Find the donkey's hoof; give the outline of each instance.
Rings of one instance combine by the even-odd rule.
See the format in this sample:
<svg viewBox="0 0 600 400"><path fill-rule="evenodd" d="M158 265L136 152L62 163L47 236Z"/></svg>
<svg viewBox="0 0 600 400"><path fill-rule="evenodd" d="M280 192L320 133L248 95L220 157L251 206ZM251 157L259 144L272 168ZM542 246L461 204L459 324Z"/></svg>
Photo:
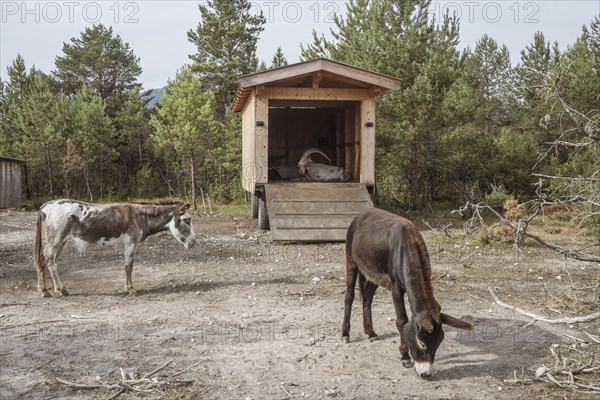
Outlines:
<svg viewBox="0 0 600 400"><path fill-rule="evenodd" d="M49 291L45 289L43 290L42 291L42 298L51 298L52 296L49 292Z"/></svg>
<svg viewBox="0 0 600 400"><path fill-rule="evenodd" d="M69 294L67 290L63 288L64 289L61 289L59 293L60 293L61 296L69 296Z"/></svg>
<svg viewBox="0 0 600 400"><path fill-rule="evenodd" d="M414 366L414 361L411 359L402 359L402 364L404 368L413 368Z"/></svg>
<svg viewBox="0 0 600 400"><path fill-rule="evenodd" d="M133 288L128 288L127 291L129 296L135 296L137 294L137 290L136 290Z"/></svg>
<svg viewBox="0 0 600 400"><path fill-rule="evenodd" d="M349 343L349 337L347 336L343 336L342 339L342 343L347 344Z"/></svg>

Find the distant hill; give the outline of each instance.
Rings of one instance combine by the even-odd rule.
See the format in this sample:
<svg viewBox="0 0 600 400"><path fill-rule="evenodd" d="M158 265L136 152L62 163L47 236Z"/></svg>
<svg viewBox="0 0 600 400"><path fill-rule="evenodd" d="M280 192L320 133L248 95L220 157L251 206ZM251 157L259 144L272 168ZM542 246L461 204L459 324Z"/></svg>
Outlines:
<svg viewBox="0 0 600 400"><path fill-rule="evenodd" d="M163 86L165 87L154 89L153 88L147 98L151 100L149 100L146 106L147 109L151 109L155 107L160 101L160 96L161 98L162 94L166 92L167 86Z"/></svg>

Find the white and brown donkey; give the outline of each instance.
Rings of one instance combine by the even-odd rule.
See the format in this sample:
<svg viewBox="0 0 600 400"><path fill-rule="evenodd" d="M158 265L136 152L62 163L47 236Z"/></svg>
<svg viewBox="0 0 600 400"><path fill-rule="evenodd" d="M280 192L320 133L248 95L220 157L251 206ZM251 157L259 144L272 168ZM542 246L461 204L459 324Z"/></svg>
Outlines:
<svg viewBox="0 0 600 400"><path fill-rule="evenodd" d="M43 297L50 297L45 281L45 272L47 267L54 283L54 290L61 295L69 295L59 278L57 261L65 244L69 238L73 239L74 245L81 254L91 245L102 246L122 244L123 248L126 277L126 289L131 293L135 292L132 285L133 256L137 245L149 236L159 232L169 230L171 234L187 248L193 247L196 239L189 211L190 205L179 201L173 201L103 204L92 204L66 199L47 202L39 209L34 247L34 261L38 276L38 289L43 293Z"/></svg>

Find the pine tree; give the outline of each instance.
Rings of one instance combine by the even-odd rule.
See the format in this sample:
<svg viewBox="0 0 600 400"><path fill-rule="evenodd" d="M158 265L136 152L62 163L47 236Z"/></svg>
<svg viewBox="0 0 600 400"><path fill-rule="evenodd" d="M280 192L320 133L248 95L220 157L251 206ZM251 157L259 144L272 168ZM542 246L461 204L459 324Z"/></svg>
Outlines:
<svg viewBox="0 0 600 400"><path fill-rule="evenodd" d="M377 70L400 78L403 82L403 88L383 98L379 105L380 113L387 117L378 124L390 147L386 159L388 171L396 181L406 179L411 207L419 211L429 199L435 198L437 187L443 184L444 152L440 138L442 131L457 122L446 119L440 111L450 90L462 72L459 53L456 47L458 42L458 21L449 17L439 22L429 20L427 11L430 5L428 0L414 1L389 0L382 3L378 14L379 24L383 29L380 34L372 33L378 44L379 54L372 56Z"/></svg>
<svg viewBox="0 0 600 400"><path fill-rule="evenodd" d="M258 67L256 72L260 72L268 70L268 68L265 62L266 61L261 61Z"/></svg>
<svg viewBox="0 0 600 400"><path fill-rule="evenodd" d="M120 110L124 99L131 90L139 90L141 85L137 81L142 70L139 64L139 58L135 56L128 43L124 42L119 35L114 35L112 27L105 28L101 23L85 29L78 38L71 38L70 43L63 43L63 51L64 55L56 57L53 75L66 95L73 96L86 86L92 90L94 94L106 101L107 111L111 118Z"/></svg>
<svg viewBox="0 0 600 400"><path fill-rule="evenodd" d="M475 47L472 53L467 57L464 74L464 79L474 88L480 93L482 101L495 102L509 101L512 96L512 88L514 85L513 72L511 67L510 54L506 45L499 46L497 42L485 33L476 43Z"/></svg>
<svg viewBox="0 0 600 400"><path fill-rule="evenodd" d="M111 183L116 186L118 181L114 175L117 164L118 155L113 124L106 111L106 104L104 100L93 93L91 89L84 86L73 98L70 103L71 127L71 140L81 158L81 163L78 167L82 173L88 200L93 202L95 193L102 199L107 193Z"/></svg>
<svg viewBox="0 0 600 400"><path fill-rule="evenodd" d="M251 3L247 0L209 0L204 4L199 4L201 19L196 29L188 31L188 40L196 46L196 52L188 57L193 61L191 66L193 71L202 78L204 89L213 92L215 96L217 118L222 122L225 117L225 109L231 106L238 84L239 76L255 72L258 66L258 60L256 56L256 43L266 21L263 15L250 15Z"/></svg>
<svg viewBox="0 0 600 400"><path fill-rule="evenodd" d="M534 107L539 102L538 93L538 89L544 84L540 74L549 74L557 65L560 58L560 53L558 49L558 42L551 47L549 42L547 42L542 32L535 32L532 44L527 45L525 49L521 51L521 60L517 69L519 90L522 98L530 107Z"/></svg>
<svg viewBox="0 0 600 400"><path fill-rule="evenodd" d="M379 47L378 35L382 33L385 28L381 26L380 14L385 6L385 0L351 0L346 6L345 18L334 14L334 23L337 29L331 29L333 40L327 40L324 35L319 36L313 29L313 43L305 45L301 43L301 60L307 60L321 58L329 58L365 68L374 69L376 61L373 55L383 53Z"/></svg>
<svg viewBox="0 0 600 400"><path fill-rule="evenodd" d="M271 68L276 68L288 65L287 59L285 57L281 48L282 47L278 47L275 54L272 59L271 64Z"/></svg>
<svg viewBox="0 0 600 400"><path fill-rule="evenodd" d="M2 84L2 98L1 102L2 114L0 118L0 154L16 157L23 157L21 145L22 140L22 131L18 124L18 116L22 112L24 103L31 91L32 84L37 71L32 67L28 73L23 57L19 54L7 68L8 80Z"/></svg>
<svg viewBox="0 0 600 400"><path fill-rule="evenodd" d="M17 124L22 133L20 144L20 153L28 163L28 170L30 174L30 191L37 196L48 196L53 197L62 193L63 169L61 160L64 153L64 146L69 127L67 99L60 95L56 96L51 92L52 83L51 78L40 72L36 72L33 77L33 81L30 88L30 92L23 102L22 108L17 115Z"/></svg>
<svg viewBox="0 0 600 400"><path fill-rule="evenodd" d="M138 59L128 44L119 35L115 35L112 28L99 24L85 29L80 36L72 39L63 45L63 55L56 57L54 75L59 87L68 97L73 98L85 89L92 92L85 94L96 96L104 101L106 114L111 120L113 129L105 130L105 134L111 135L110 140L118 156L110 167L111 173L101 175L107 182L97 182L99 193L104 194L103 188L110 187L117 188L116 182L128 184L130 177L135 175L142 165L131 160L140 159L140 142L146 136L149 124L149 120L141 92L141 84L137 81L142 71ZM127 196L127 187L110 194L116 197L122 198Z"/></svg>
<svg viewBox="0 0 600 400"><path fill-rule="evenodd" d="M302 47L302 58L326 57L398 77L403 81L403 88L397 92L390 93L380 100L378 104L379 164L378 168L384 173L379 174L381 193L397 206L401 203L410 203L413 208L421 210L423 198L431 196L431 189L440 175L436 170L440 166L433 163L435 153L440 151L439 130L447 124L439 110L449 89L460 74L460 58L456 46L458 42L458 22L450 17L438 22L428 20L430 0L352 0L347 4L346 17L335 17L336 31L332 30L333 40L329 41L313 32L313 43ZM397 195L409 187L408 197Z"/></svg>
<svg viewBox="0 0 600 400"><path fill-rule="evenodd" d="M193 74L191 68L184 66L177 74L175 79L168 82L167 92L161 97L161 103L157 110L157 115L151 119L155 130L151 135L156 144L173 156L172 166L176 171L189 170L189 186L194 207L197 209L196 199L198 195L197 184L199 169L207 160L212 150L219 147L218 124L214 118L215 101L212 93L204 91L202 83L198 77Z"/></svg>
<svg viewBox="0 0 600 400"><path fill-rule="evenodd" d="M150 165L154 159L149 137L152 127L150 123L150 116L148 111L145 106L147 100L140 96L138 91L132 90L126 94L121 110L115 116L113 120L116 129L116 139L119 144L117 148L119 151L120 166L119 181L125 183L129 195L133 190L129 184L132 177L135 177L139 170ZM152 197L156 195L147 190L148 195Z"/></svg>

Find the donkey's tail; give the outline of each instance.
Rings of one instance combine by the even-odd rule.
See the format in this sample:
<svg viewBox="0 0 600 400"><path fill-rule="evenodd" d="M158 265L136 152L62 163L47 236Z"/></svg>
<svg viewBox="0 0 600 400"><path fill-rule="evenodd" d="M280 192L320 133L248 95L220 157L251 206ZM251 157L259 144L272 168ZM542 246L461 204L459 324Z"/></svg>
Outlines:
<svg viewBox="0 0 600 400"><path fill-rule="evenodd" d="M42 220L42 215L41 210L38 215L36 226L36 231L34 245L34 255L33 253L34 263L35 267L38 272L39 273L45 270L45 260L42 251L42 234L41 230Z"/></svg>

